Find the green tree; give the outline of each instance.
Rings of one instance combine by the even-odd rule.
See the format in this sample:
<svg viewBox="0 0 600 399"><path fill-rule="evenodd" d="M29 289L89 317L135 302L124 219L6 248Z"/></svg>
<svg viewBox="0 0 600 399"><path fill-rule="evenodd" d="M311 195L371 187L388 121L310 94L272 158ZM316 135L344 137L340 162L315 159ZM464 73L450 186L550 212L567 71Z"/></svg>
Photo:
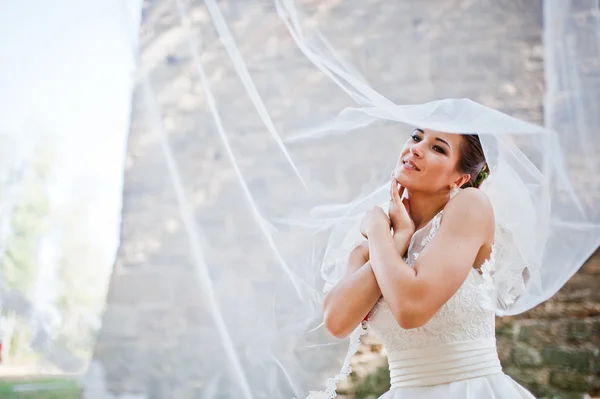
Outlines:
<svg viewBox="0 0 600 399"><path fill-rule="evenodd" d="M101 313L105 300L105 292L100 281L101 272L105 267L99 245L93 242L86 216L89 211L85 198L80 198L70 203L62 214L61 221L61 256L58 266L58 274L59 286L56 305L60 311L62 318L61 326L53 333L67 348L75 354L86 358L91 354L96 327L94 323Z"/></svg>
<svg viewBox="0 0 600 399"><path fill-rule="evenodd" d="M48 196L48 190L52 183L52 166L55 158L52 145L38 147L29 164L25 166L20 189L14 207L10 216L10 227L1 260L1 269L2 288L5 293L17 292L26 298L30 297L37 278L37 262L38 246L41 239L47 232L49 227L48 218L50 211L50 202ZM18 315L11 309L3 309L5 317L3 347L3 361L23 361L25 356L29 356L28 346L31 333L26 320L20 320Z"/></svg>

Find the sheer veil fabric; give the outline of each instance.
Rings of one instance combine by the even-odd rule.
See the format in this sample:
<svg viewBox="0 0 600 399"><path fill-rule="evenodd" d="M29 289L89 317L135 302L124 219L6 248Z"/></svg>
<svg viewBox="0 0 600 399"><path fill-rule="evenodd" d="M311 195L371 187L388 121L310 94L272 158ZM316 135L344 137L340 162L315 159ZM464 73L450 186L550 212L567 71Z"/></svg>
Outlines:
<svg viewBox="0 0 600 399"><path fill-rule="evenodd" d="M570 1L546 1L544 7L544 44L547 88L545 126L527 122L466 98L434 100L420 104L398 104L393 93L400 89L391 66L386 73L373 73L369 65L414 61L388 51L404 34L395 30L394 17L373 22L363 18L387 13L385 5L375 14L362 2L336 6L308 1L230 2L180 0L147 5L140 40L138 93L148 127L162 146L183 223L205 310L207 354L216 362L202 378L205 398L332 398L338 381L350 373L349 359L356 350L361 332L360 327L345 341L331 337L322 324L321 302L324 294L342 275L346 256L359 237L358 226L366 208L387 203L387 177L408 134L416 127L455 133L478 133L492 173L481 188L492 202L497 223L495 271L485 306L504 316L524 312L554 295L600 245L600 185L587 179L599 171L596 155L599 149L598 78L586 63L591 50L600 57L598 38L590 48L577 47L573 41L594 37L571 16ZM182 170L173 154L184 135L197 135L199 144L188 151L214 161L200 170ZM216 234L202 227L215 220L223 221L223 229ZM158 31L163 22L177 26L166 34ZM162 83L174 72L182 76L169 85ZM195 194L184 187L201 187ZM159 62L167 52L169 63Z"/></svg>

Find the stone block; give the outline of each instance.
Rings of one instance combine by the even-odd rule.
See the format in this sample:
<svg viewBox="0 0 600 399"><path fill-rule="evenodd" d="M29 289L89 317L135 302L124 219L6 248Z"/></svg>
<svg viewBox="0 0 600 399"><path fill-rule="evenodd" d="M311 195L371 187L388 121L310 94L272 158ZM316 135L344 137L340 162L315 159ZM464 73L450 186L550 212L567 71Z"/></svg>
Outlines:
<svg viewBox="0 0 600 399"><path fill-rule="evenodd" d="M525 368L528 367L536 367L542 365L542 357L538 350L523 342L518 342L514 348L512 352L512 360L516 366Z"/></svg>
<svg viewBox="0 0 600 399"><path fill-rule="evenodd" d="M137 335L137 311L134 307L115 306L107 307L102 319L102 328L100 332L101 337L109 339L114 338L135 338Z"/></svg>
<svg viewBox="0 0 600 399"><path fill-rule="evenodd" d="M504 368L504 372L515 380L538 396L547 394L550 392L547 388L550 373L548 370L532 369L522 369L514 366Z"/></svg>
<svg viewBox="0 0 600 399"><path fill-rule="evenodd" d="M510 366L512 363L512 356L511 356L514 344L514 342L502 336L498 336L496 341L497 343L497 349L499 358L502 365L504 367Z"/></svg>
<svg viewBox="0 0 600 399"><path fill-rule="evenodd" d="M567 371L571 370L576 372L587 373L591 371L591 362L594 356L593 350L589 349L579 349L557 348L548 348L542 350L542 356L544 364L554 369L558 369Z"/></svg>
<svg viewBox="0 0 600 399"><path fill-rule="evenodd" d="M206 299L203 292L201 290L201 285L195 273L190 267L190 270L186 272L182 270L181 272L171 274L174 281L175 290L174 293L174 303L181 304L193 304L206 303Z"/></svg>
<svg viewBox="0 0 600 399"><path fill-rule="evenodd" d="M167 303L172 301L173 295L173 280L166 271L156 271L140 270L116 274L113 276L108 294L108 302L112 304L124 305Z"/></svg>
<svg viewBox="0 0 600 399"><path fill-rule="evenodd" d="M589 394L585 393L577 392L569 392L557 391L550 396L546 396L539 399L592 399Z"/></svg>
<svg viewBox="0 0 600 399"><path fill-rule="evenodd" d="M596 347L595 348L591 350L592 355L591 362L591 372L600 377L600 348Z"/></svg>
<svg viewBox="0 0 600 399"><path fill-rule="evenodd" d="M596 347L600 347L600 317L596 317L594 318L589 320L589 324L590 332L591 343L595 345Z"/></svg>
<svg viewBox="0 0 600 399"><path fill-rule="evenodd" d="M135 341L136 340L122 339L115 343L103 342L97 345L94 357L103 370L107 390L115 392L144 392L145 375L147 371L146 364L143 360L142 354Z"/></svg>
<svg viewBox="0 0 600 399"><path fill-rule="evenodd" d="M106 372L103 365L98 360L94 360L89 366L81 383L81 387L80 395L81 399L148 399L147 395L142 392L129 392L125 393L122 391L115 395L113 393L107 386Z"/></svg>
<svg viewBox="0 0 600 399"><path fill-rule="evenodd" d="M600 284L600 276L591 275L591 276L581 271L573 276L563 288L560 293L562 302L587 304L590 303L600 303L600 292L597 288Z"/></svg>
<svg viewBox="0 0 600 399"><path fill-rule="evenodd" d="M147 368L147 375L146 384L148 388L149 398L161 399L174 398L192 399L207 396L207 392L217 392L224 397L239 397L235 395L227 396L228 387L222 385L225 381L221 372L224 368L222 362L228 361L224 353L224 349L219 347L207 347L201 336L192 334L178 335L176 331L172 331L170 335L177 335L176 344L157 344L148 346L144 352L144 358ZM203 395L193 396L192 392L203 392Z"/></svg>
<svg viewBox="0 0 600 399"><path fill-rule="evenodd" d="M579 373L575 373L560 371L553 371L550 376L550 382L553 386L569 391L582 392L586 392L590 389L592 380L590 376L583 374Z"/></svg>
<svg viewBox="0 0 600 399"><path fill-rule="evenodd" d="M592 340L593 336L593 332L592 323L588 322L585 320L573 320L568 323L567 329L567 338L570 342L577 343L586 343Z"/></svg>
<svg viewBox="0 0 600 399"><path fill-rule="evenodd" d="M600 249L598 249L587 261L583 266L581 271L585 274L589 275L596 276L600 275Z"/></svg>
<svg viewBox="0 0 600 399"><path fill-rule="evenodd" d="M500 336L509 338L513 338L515 335L515 324L509 322L505 322L505 323L498 324L496 328L496 336L498 337Z"/></svg>
<svg viewBox="0 0 600 399"><path fill-rule="evenodd" d="M187 322L181 309L175 306L163 306L161 307L152 307L143 309L139 312L136 329L142 333L142 339L158 343L172 332L185 330Z"/></svg>
<svg viewBox="0 0 600 399"><path fill-rule="evenodd" d="M545 321L537 321L534 323L524 324L520 326L518 339L527 344L539 349L549 345L556 345L556 340L557 338L552 329L550 323L544 320Z"/></svg>

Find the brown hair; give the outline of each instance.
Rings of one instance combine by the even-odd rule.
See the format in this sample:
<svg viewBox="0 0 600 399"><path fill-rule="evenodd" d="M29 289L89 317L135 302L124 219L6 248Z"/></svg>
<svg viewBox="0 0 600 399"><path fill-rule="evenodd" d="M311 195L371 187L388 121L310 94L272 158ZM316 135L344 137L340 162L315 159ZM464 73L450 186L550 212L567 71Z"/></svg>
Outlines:
<svg viewBox="0 0 600 399"><path fill-rule="evenodd" d="M468 182L462 185L461 188L473 187L478 188L489 173L489 170L479 136L476 134L462 134L462 140L460 148L460 156L457 165L457 169L460 173L469 174L470 178Z"/></svg>

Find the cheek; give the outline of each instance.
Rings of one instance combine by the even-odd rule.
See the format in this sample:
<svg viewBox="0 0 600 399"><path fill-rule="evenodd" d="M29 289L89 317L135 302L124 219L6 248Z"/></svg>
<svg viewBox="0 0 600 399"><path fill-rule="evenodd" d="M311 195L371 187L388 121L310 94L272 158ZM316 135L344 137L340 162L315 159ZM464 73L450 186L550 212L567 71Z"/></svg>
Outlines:
<svg viewBox="0 0 600 399"><path fill-rule="evenodd" d="M430 178L441 182L444 184L451 180L454 173L454 166L451 160L445 157L431 157L428 163L428 174Z"/></svg>
<svg viewBox="0 0 600 399"><path fill-rule="evenodd" d="M409 153L410 147L407 143L402 149L398 157L397 164L398 165L400 165L402 163L402 159Z"/></svg>
<svg viewBox="0 0 600 399"><path fill-rule="evenodd" d="M407 155L409 152L413 142L411 141L407 141L403 147L401 153L402 156Z"/></svg>

